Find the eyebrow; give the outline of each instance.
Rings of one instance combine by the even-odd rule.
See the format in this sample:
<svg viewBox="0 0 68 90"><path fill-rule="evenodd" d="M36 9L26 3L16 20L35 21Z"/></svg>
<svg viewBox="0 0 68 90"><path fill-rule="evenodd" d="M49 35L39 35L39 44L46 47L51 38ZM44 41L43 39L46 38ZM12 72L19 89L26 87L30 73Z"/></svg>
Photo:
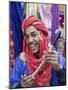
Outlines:
<svg viewBox="0 0 68 90"><path fill-rule="evenodd" d="M30 32L29 34L35 34L37 32L33 31L35 32ZM27 34L25 34L25 36L29 35Z"/></svg>

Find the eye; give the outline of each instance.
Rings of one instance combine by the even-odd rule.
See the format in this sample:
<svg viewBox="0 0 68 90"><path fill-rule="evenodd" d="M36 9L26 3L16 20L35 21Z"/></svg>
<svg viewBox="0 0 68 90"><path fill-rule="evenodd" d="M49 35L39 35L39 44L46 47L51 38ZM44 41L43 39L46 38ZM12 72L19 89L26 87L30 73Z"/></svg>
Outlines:
<svg viewBox="0 0 68 90"><path fill-rule="evenodd" d="M38 35L36 34L32 34L33 37L36 37Z"/></svg>

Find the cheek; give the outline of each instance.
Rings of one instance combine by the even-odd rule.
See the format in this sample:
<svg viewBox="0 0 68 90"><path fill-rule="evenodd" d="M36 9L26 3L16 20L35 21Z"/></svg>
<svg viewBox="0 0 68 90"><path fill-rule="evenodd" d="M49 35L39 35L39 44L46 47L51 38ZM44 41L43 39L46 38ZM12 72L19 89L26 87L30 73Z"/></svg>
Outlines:
<svg viewBox="0 0 68 90"><path fill-rule="evenodd" d="M38 43L40 40L40 35L38 34L35 38L35 39Z"/></svg>
<svg viewBox="0 0 68 90"><path fill-rule="evenodd" d="M40 42L40 38L38 36L35 40L35 42L38 48L39 48Z"/></svg>
<svg viewBox="0 0 68 90"><path fill-rule="evenodd" d="M27 47L28 45L28 40L25 40Z"/></svg>
<svg viewBox="0 0 68 90"><path fill-rule="evenodd" d="M38 44L39 44L40 40L39 36L38 36L34 38L34 41Z"/></svg>

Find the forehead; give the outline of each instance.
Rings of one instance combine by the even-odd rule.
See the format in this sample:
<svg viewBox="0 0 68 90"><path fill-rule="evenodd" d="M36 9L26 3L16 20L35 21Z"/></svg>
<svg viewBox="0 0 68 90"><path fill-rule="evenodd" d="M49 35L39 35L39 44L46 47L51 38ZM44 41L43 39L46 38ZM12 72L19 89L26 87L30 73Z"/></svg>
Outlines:
<svg viewBox="0 0 68 90"><path fill-rule="evenodd" d="M33 32L36 33L40 32L33 26L29 26L26 30L25 34L29 34Z"/></svg>

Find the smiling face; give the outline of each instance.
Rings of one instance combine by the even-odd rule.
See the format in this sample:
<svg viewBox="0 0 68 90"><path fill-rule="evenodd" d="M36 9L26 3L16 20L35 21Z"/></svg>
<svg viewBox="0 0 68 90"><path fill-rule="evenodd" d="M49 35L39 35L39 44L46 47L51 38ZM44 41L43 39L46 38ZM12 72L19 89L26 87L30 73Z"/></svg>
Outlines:
<svg viewBox="0 0 68 90"><path fill-rule="evenodd" d="M39 50L39 41L40 37L39 39L40 30L39 32L34 26L30 26L26 29L25 36L27 46L33 54L37 53Z"/></svg>

